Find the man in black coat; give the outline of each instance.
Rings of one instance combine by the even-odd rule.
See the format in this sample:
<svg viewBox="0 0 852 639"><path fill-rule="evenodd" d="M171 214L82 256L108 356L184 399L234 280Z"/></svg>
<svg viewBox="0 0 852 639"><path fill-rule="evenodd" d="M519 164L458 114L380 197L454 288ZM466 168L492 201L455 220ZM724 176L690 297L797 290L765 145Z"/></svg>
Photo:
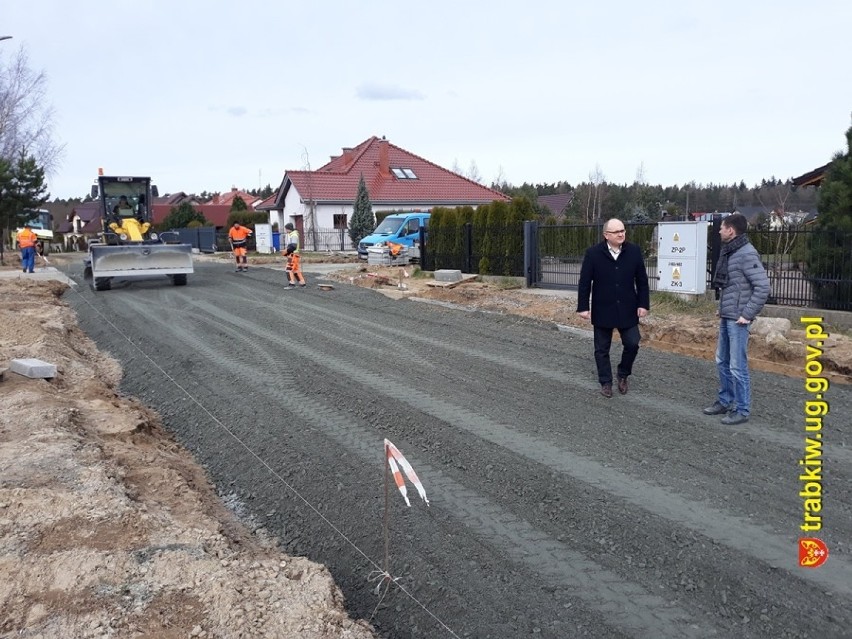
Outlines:
<svg viewBox="0 0 852 639"><path fill-rule="evenodd" d="M613 330L618 329L623 348L621 360L617 368L618 388L621 395L628 392L628 381L640 344L639 319L648 315L650 304L648 277L641 250L637 245L626 242L626 228L619 219L610 219L604 226L604 240L586 250L579 281L577 313L583 318L591 321L594 328L594 352L601 392L606 397L612 397L613 378L610 357Z"/></svg>

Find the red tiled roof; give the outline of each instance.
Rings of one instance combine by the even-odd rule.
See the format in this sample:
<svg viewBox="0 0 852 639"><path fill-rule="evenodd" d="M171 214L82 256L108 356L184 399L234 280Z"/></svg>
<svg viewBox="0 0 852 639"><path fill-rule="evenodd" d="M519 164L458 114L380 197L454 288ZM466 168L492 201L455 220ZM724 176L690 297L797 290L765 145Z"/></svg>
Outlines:
<svg viewBox="0 0 852 639"><path fill-rule="evenodd" d="M217 227L223 227L227 226L227 220L231 210L231 204L202 204L195 207L198 211L202 213L207 220L213 225Z"/></svg>
<svg viewBox="0 0 852 639"><path fill-rule="evenodd" d="M267 211L274 208L275 202L277 198L277 192L271 195L255 206L255 211Z"/></svg>
<svg viewBox="0 0 852 639"><path fill-rule="evenodd" d="M219 227L223 227L227 225L227 221L231 208L229 204L224 205L206 204L198 204L193 206L195 210L203 214L206 219L213 225ZM152 220L154 224L160 224L170 213L174 207L166 204L154 204L152 208Z"/></svg>
<svg viewBox="0 0 852 639"><path fill-rule="evenodd" d="M558 216L562 215L573 199L574 194L573 193L562 194L544 195L538 196L537 200L540 205L548 206L548 208L554 216Z"/></svg>
<svg viewBox="0 0 852 639"><path fill-rule="evenodd" d="M288 181L295 187L303 199L312 199L317 202L352 202L356 199L359 180L363 174L372 204L432 203L436 205L484 204L496 200L510 201L509 197L441 167L384 140L373 136L352 149L344 149L343 155L335 157L327 164L315 171L287 171L276 202L280 207L288 187ZM389 170L395 168L411 169L417 179L399 179Z"/></svg>
<svg viewBox="0 0 852 639"><path fill-rule="evenodd" d="M248 208L251 209L251 205L261 198L252 195L246 192L235 189L231 189L231 191L223 193L214 197L210 204L227 205L230 207L236 197L240 197L245 203Z"/></svg>
<svg viewBox="0 0 852 639"><path fill-rule="evenodd" d="M154 206L160 204L164 205L177 206L182 202L187 199L194 201L194 197L190 197L183 191L158 197L153 199Z"/></svg>

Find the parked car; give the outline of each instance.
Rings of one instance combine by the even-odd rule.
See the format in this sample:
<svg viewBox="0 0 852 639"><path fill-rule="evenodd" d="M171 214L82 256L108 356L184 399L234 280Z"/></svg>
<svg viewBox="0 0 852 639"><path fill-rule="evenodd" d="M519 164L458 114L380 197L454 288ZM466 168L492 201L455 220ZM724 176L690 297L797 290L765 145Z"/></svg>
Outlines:
<svg viewBox="0 0 852 639"><path fill-rule="evenodd" d="M419 244L420 229L428 227L430 212L403 212L391 214L385 217L372 233L360 241L357 248L358 255L362 259L368 259L368 248L386 246L389 242L402 245L409 249L415 247Z"/></svg>

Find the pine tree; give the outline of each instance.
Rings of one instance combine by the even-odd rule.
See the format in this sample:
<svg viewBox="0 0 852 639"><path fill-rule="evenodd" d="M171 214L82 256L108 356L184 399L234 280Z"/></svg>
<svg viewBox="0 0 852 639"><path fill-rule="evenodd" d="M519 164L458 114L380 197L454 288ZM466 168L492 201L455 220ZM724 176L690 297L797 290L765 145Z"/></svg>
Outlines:
<svg viewBox="0 0 852 639"><path fill-rule="evenodd" d="M248 206L241 196L237 196L233 198L233 200L229 212L230 213L240 212L248 210Z"/></svg>
<svg viewBox="0 0 852 639"><path fill-rule="evenodd" d="M810 238L811 255L808 261L808 274L817 297L824 308L844 310L852 310L852 258L852 163L852 126L846 131L847 153L840 152L836 154L820 187L817 219L818 229Z"/></svg>
<svg viewBox="0 0 852 639"><path fill-rule="evenodd" d="M365 237L371 233L375 227L375 220L368 192L364 178L362 173L359 181L358 190L353 212L348 229L348 233L351 240L356 245Z"/></svg>
<svg viewBox="0 0 852 639"><path fill-rule="evenodd" d="M203 225L207 224L207 221L203 214L198 211L188 202L183 202L177 207L173 207L170 212L158 226L160 230L187 228L191 222L199 222Z"/></svg>
<svg viewBox="0 0 852 639"><path fill-rule="evenodd" d="M3 238L0 242L0 264L3 259L2 248L12 229L20 226L27 222L32 215L31 210L40 208L50 197L46 186L44 169L38 165L35 158L22 152L14 164L0 158L0 226L3 232Z"/></svg>

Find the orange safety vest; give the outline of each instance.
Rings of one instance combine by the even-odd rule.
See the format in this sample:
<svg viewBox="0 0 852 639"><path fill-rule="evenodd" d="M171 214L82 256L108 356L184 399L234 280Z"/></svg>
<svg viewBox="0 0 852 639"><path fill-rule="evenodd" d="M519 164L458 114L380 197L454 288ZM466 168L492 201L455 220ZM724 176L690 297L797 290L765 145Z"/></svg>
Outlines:
<svg viewBox="0 0 852 639"><path fill-rule="evenodd" d="M24 229L17 234L17 241L20 248L30 248L34 246L37 239L37 235L33 232L27 229Z"/></svg>
<svg viewBox="0 0 852 639"><path fill-rule="evenodd" d="M238 227L240 228L232 227L229 231L229 237L233 242L235 246L240 246L244 244L246 239L253 232L249 228L242 226Z"/></svg>

